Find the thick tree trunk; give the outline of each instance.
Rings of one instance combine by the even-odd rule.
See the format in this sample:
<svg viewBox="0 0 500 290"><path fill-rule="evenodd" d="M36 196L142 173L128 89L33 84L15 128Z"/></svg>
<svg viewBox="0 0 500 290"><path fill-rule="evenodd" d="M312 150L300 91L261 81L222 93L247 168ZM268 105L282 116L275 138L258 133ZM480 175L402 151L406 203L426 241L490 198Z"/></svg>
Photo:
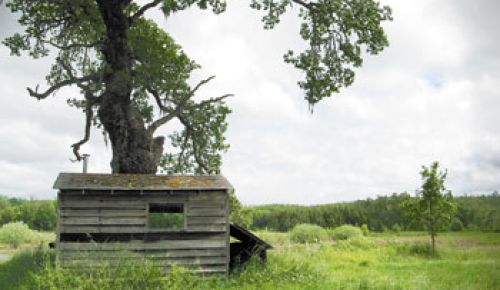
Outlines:
<svg viewBox="0 0 500 290"><path fill-rule="evenodd" d="M156 173L156 165L151 151L152 139L147 132L142 118L139 112L132 102L131 93L133 85L131 56L128 41L129 21L124 12L125 7L129 1L125 0L97 0L98 5L107 30L107 41L103 50L108 66L108 76L105 80L106 86L101 106L98 111L98 116L108 134L112 146L113 154L111 165L113 173Z"/></svg>

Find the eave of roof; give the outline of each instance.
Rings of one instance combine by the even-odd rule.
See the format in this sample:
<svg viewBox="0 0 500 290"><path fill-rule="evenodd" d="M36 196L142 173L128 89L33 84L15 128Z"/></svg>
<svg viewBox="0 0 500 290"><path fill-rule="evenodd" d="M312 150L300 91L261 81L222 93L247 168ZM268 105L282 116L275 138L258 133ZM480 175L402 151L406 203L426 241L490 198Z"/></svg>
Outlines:
<svg viewBox="0 0 500 290"><path fill-rule="evenodd" d="M68 173L60 173L55 182L53 188L55 189L110 190L215 190L231 190L234 189L224 176L220 175L157 175L135 174L98 174Z"/></svg>
<svg viewBox="0 0 500 290"><path fill-rule="evenodd" d="M235 238L243 242L253 242L259 245L264 249L273 249L272 245L271 245L254 234L248 230L236 224L232 223L230 225L230 235Z"/></svg>

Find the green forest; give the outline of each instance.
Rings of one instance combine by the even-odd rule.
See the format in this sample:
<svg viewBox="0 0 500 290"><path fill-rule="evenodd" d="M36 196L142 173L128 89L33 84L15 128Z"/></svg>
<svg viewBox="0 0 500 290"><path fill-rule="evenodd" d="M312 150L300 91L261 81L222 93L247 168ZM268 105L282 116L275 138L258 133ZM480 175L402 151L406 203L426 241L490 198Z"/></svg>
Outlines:
<svg viewBox="0 0 500 290"><path fill-rule="evenodd" d="M239 211L238 215L232 215L237 223L241 223L253 230L266 230L284 232L291 230L295 225L305 223L318 225L325 228L332 228L347 224L361 226L366 224L370 231L381 232L390 231L425 230L420 226L412 223L410 218L404 215L404 211L400 206L402 202L413 197L406 193L380 196L374 199L369 198L364 200L310 206L277 204L269 205L235 207ZM500 196L496 191L488 195L470 196L460 196L455 198L458 207L458 211L450 226L449 231L474 230L500 232ZM55 200L39 200L16 198L11 198L4 196L0 196L0 226L11 222L22 221L34 230L51 231L55 230L57 216Z"/></svg>

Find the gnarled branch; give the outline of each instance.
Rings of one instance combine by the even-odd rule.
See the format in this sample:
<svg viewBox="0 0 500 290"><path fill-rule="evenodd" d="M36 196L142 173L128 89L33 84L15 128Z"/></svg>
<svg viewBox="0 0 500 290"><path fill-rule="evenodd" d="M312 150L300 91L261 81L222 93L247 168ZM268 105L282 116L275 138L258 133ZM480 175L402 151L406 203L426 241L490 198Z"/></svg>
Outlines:
<svg viewBox="0 0 500 290"><path fill-rule="evenodd" d="M95 103L93 102L87 98L85 111L86 117L86 121L85 126L84 135L83 139L76 143L70 146L73 148L73 152L75 156L77 161L81 161L82 159L79 153L79 150L82 145L86 143L90 139L91 125L93 117L93 111L92 107Z"/></svg>
<svg viewBox="0 0 500 290"><path fill-rule="evenodd" d="M93 73L93 75L86 76L78 78L72 78L65 80L64 80L53 85L43 93L38 93L38 85L34 92L31 88L27 88L28 92L29 92L30 96L37 98L39 100L47 98L48 96L52 94L59 89L63 87L79 83L96 79L97 75Z"/></svg>

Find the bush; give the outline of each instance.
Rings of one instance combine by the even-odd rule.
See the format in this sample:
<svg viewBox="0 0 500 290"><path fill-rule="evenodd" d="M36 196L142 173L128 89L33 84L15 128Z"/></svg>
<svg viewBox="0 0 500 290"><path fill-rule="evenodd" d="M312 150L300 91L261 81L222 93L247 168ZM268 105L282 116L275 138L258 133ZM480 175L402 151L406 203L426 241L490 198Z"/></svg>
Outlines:
<svg viewBox="0 0 500 290"><path fill-rule="evenodd" d="M363 224L360 229L361 229L362 232L364 236L367 236L369 233L369 229L367 224Z"/></svg>
<svg viewBox="0 0 500 290"><path fill-rule="evenodd" d="M317 243L327 239L327 231L321 227L317 225L307 224L299 224L294 227L290 232L290 241L297 243Z"/></svg>
<svg viewBox="0 0 500 290"><path fill-rule="evenodd" d="M437 258L440 256L436 253L438 252L433 252L432 247L430 243L425 243L420 242L416 243L404 243L398 246L397 247L397 252L401 254L417 256L429 258Z"/></svg>
<svg viewBox="0 0 500 290"><path fill-rule="evenodd" d="M346 240L354 238L362 237L364 235L363 234L362 230L358 227L357 227L350 225L342 225L342 226L335 228L332 232L332 239L337 240Z"/></svg>
<svg viewBox="0 0 500 290"><path fill-rule="evenodd" d="M8 244L12 247L16 248L21 244L30 242L36 237L36 233L28 227L25 223L21 222L14 222L3 225L0 229L0 243Z"/></svg>
<svg viewBox="0 0 500 290"><path fill-rule="evenodd" d="M396 233L398 233L402 231L402 227L397 223L395 224L391 227L391 230Z"/></svg>
<svg viewBox="0 0 500 290"><path fill-rule="evenodd" d="M454 231L462 231L464 230L464 226L460 219L456 218L454 218L451 223L449 229L449 230Z"/></svg>

